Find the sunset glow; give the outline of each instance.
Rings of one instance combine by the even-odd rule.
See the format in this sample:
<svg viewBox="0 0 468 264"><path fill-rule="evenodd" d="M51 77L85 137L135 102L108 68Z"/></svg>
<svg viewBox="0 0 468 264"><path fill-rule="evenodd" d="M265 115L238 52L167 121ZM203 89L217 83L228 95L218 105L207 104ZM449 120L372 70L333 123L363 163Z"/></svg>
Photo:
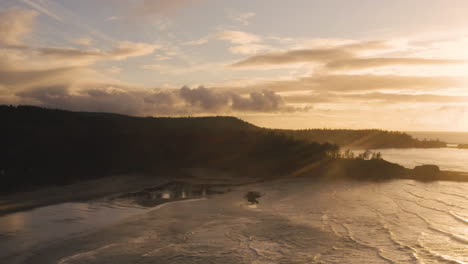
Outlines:
<svg viewBox="0 0 468 264"><path fill-rule="evenodd" d="M445 1L440 0L344 1L335 0L323 1L296 0L292 1L144 0L105 0L101 1L43 0L4 0L0 4L0 104L29 104L70 110L112 112L142 116L234 115L261 126L284 128L378 128L396 130L468 131L468 92L467 88L468 56L468 2L463 0Z"/></svg>

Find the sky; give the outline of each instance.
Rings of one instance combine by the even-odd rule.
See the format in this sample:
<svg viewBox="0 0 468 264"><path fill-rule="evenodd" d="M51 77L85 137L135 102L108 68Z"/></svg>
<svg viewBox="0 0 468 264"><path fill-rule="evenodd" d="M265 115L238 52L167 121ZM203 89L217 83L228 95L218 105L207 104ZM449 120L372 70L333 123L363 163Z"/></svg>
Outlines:
<svg viewBox="0 0 468 264"><path fill-rule="evenodd" d="M52 0L0 0L0 104L24 104L79 111L111 112L140 116L184 116L233 115L263 127L300 129L309 128L371 128L412 131L468 131L468 15L468 0L288 0Z"/></svg>

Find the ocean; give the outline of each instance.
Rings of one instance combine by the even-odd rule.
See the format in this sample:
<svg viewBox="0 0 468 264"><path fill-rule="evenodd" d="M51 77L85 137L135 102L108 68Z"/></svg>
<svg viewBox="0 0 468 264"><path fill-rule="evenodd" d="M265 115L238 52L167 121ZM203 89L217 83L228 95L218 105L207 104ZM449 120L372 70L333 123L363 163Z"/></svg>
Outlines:
<svg viewBox="0 0 468 264"><path fill-rule="evenodd" d="M396 163L411 169L419 165L429 164L438 165L443 170L455 171L468 172L468 149L446 148L434 148L426 149L417 148L413 149L377 149L372 151L381 152L383 159L393 163ZM360 153L362 151L355 151L356 153Z"/></svg>

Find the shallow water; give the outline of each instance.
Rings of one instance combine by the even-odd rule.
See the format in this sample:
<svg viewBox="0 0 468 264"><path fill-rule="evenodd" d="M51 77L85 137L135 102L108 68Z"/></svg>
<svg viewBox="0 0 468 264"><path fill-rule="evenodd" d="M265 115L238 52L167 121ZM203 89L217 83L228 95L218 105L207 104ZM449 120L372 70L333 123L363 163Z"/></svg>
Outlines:
<svg viewBox="0 0 468 264"><path fill-rule="evenodd" d="M211 194L223 192L221 187L206 185L192 185L175 182L164 185L135 192L123 194L117 197L90 202L66 203L43 207L27 211L0 216L0 264L3 260L20 258L26 253L59 243L75 236L95 231L101 228L115 224L136 215L147 212L164 203L182 200L200 198Z"/></svg>
<svg viewBox="0 0 468 264"><path fill-rule="evenodd" d="M21 255L35 248L43 247L49 244L66 239L74 235L95 229L100 228L117 223L125 218L145 211L143 208L114 205L103 203L64 203L57 205L43 207L28 211L10 214L0 217L0 260L8 256Z"/></svg>
<svg viewBox="0 0 468 264"><path fill-rule="evenodd" d="M173 203L94 235L89 235L43 251L29 259L26 263L53 263L70 264L93 263L333 263L468 263L468 184L444 182L422 183L409 180L399 180L383 183L336 182L317 182L312 179L287 180L240 187L233 191L210 199L184 203ZM263 194L256 206L249 206L244 197L248 191L257 191ZM116 237L111 235L116 233L121 233Z"/></svg>

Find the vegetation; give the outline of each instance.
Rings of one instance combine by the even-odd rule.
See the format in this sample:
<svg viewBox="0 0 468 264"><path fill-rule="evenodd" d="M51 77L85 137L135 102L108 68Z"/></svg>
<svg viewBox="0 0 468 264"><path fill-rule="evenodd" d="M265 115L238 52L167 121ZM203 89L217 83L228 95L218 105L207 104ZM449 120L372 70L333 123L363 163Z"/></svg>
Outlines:
<svg viewBox="0 0 468 264"><path fill-rule="evenodd" d="M463 149L468 149L468 144L462 144L458 145L458 148Z"/></svg>
<svg viewBox="0 0 468 264"><path fill-rule="evenodd" d="M0 144L2 148L0 155L0 169L2 180L0 191L7 192L55 184L66 184L86 179L92 179L111 175L135 173L155 174L159 173L172 174L180 173L189 168L204 168L235 172L237 174L262 177L266 175L279 175L313 162L327 158L327 154L338 150L338 146L297 140L277 132L258 128L234 117L164 118L140 118L113 114L73 112L27 106L13 107L0 105L0 119L3 125L0 131Z"/></svg>
<svg viewBox="0 0 468 264"><path fill-rule="evenodd" d="M253 191L249 191L251 192L246 193L246 195L244 196L250 204L257 204L260 202L257 199L263 196L259 192Z"/></svg>
<svg viewBox="0 0 468 264"><path fill-rule="evenodd" d="M415 178L422 180L432 180L437 179L440 173L440 170L438 166L434 165L419 165L421 166L416 166L413 171L413 176L415 176Z"/></svg>
<svg viewBox="0 0 468 264"><path fill-rule="evenodd" d="M381 181L390 180L400 178L408 178L409 172L411 171L397 164L391 163L382 159L370 159L368 160L356 158L354 159L344 159L330 160L322 165L318 168L312 171L315 175L319 175L320 178L327 179L340 179L345 178L354 180Z"/></svg>
<svg viewBox="0 0 468 264"><path fill-rule="evenodd" d="M355 155L350 149L342 153L337 144L352 146L393 147L402 146L406 147L429 146L439 141L418 141L403 133L372 130L277 130L260 128L233 117L164 118L136 117L104 113L75 112L47 109L30 106L0 106L0 118L2 125L0 132L0 176L2 180L0 192L8 192L33 189L42 186L66 184L113 175L137 173L174 175L183 173L192 168L203 168L232 172L237 175L253 176L263 178L296 173L313 164L320 163L321 175L329 175L328 171L349 169L352 177L361 177L374 173L388 175L401 172L401 166L383 161L381 154L368 151ZM397 141L396 145L391 145L392 140Z"/></svg>
<svg viewBox="0 0 468 264"><path fill-rule="evenodd" d="M439 148L446 147L447 143L437 140L418 140L407 134L402 132L378 130L373 129L363 130L335 129L308 129L304 130L278 130L296 139L322 143L327 142L338 145L344 148L376 149L379 148Z"/></svg>
<svg viewBox="0 0 468 264"><path fill-rule="evenodd" d="M381 153L379 152L373 152L369 150L365 150L365 151L357 155L354 152L349 149L345 150L347 151L342 152L338 151L330 153L328 155L334 159L344 159L355 160L353 159L362 160L382 160L383 158Z"/></svg>

